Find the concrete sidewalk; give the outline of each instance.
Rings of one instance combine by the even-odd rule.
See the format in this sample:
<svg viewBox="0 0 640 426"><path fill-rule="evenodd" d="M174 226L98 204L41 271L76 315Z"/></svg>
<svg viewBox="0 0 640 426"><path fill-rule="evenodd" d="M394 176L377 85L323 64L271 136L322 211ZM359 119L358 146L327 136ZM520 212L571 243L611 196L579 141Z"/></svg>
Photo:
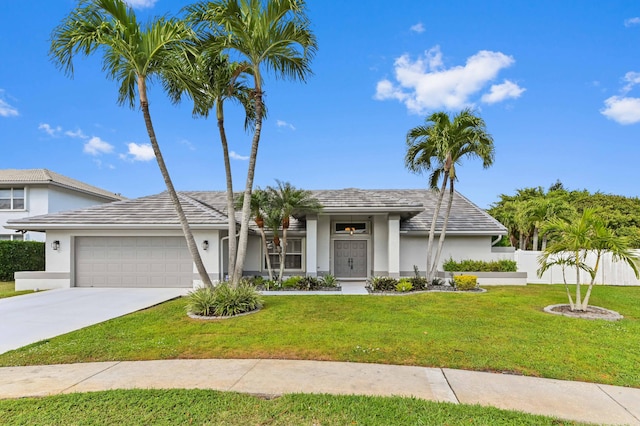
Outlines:
<svg viewBox="0 0 640 426"><path fill-rule="evenodd" d="M209 360L181 360L89 363L79 364L0 368L0 398L35 397L65 393L138 388L192 388L210 389L276 396L287 393L311 393L412 396L428 400L470 404L478 404L599 424L617 424L640 425L640 389L578 382L448 369L339 362L242 359L213 359Z"/></svg>

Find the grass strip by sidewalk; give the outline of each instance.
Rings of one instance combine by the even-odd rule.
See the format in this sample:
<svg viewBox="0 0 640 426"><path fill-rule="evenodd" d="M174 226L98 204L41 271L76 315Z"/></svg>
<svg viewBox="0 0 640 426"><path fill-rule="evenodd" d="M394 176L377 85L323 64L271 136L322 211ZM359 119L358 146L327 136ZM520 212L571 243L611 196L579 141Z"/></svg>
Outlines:
<svg viewBox="0 0 640 426"><path fill-rule="evenodd" d="M267 400L244 394L203 390L119 390L0 401L0 424L8 424L123 425L175 425L188 424L211 425L321 425L325 426L338 425L442 425L575 425L580 423L558 420L546 417L488 407L431 402L413 398L315 395L293 394Z"/></svg>
<svg viewBox="0 0 640 426"><path fill-rule="evenodd" d="M594 289L591 304L616 310L626 317L618 322L584 320L543 313L544 306L565 302L563 286L531 285L525 287L493 287L485 294L431 293L398 297L364 296L276 296L267 298L265 308L256 314L224 321L206 322L190 319L185 314L185 300L177 300L0 355L0 366L69 363L96 361L196 358L263 358L325 360L424 366L513 373L541 377L640 387L640 350L640 288L599 286Z"/></svg>

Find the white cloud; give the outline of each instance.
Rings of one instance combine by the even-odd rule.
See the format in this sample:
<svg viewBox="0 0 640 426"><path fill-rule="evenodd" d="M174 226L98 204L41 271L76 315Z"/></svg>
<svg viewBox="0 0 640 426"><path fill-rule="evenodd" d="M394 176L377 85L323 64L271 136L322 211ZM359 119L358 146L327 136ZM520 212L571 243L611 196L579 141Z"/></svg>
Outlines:
<svg viewBox="0 0 640 426"><path fill-rule="evenodd" d="M84 146L83 151L84 152L91 155L96 156L103 154L107 154L112 152L114 148L111 144L102 140L98 137L93 136Z"/></svg>
<svg viewBox="0 0 640 426"><path fill-rule="evenodd" d="M128 150L127 154L120 154L120 158L124 160L137 161L152 161L155 157L152 146L149 144L137 144L132 142L127 144Z"/></svg>
<svg viewBox="0 0 640 426"><path fill-rule="evenodd" d="M142 9L146 8L150 8L154 6L157 0L125 0L125 4L126 3L133 8Z"/></svg>
<svg viewBox="0 0 640 426"><path fill-rule="evenodd" d="M178 141L180 144L185 146L191 151L195 151L196 149L196 147L189 141L185 139L182 139Z"/></svg>
<svg viewBox="0 0 640 426"><path fill-rule="evenodd" d="M624 22L625 27L628 27L640 24L640 17L634 17L632 18L626 19Z"/></svg>
<svg viewBox="0 0 640 426"><path fill-rule="evenodd" d="M63 129L59 126L53 127L50 125L46 123L40 123L38 127L38 129L43 131L49 135L50 136L55 136L61 132L62 130Z"/></svg>
<svg viewBox="0 0 640 426"><path fill-rule="evenodd" d="M295 127L291 124L285 121L281 120L277 120L275 124L279 127L286 127L292 129L290 130L295 130Z"/></svg>
<svg viewBox="0 0 640 426"><path fill-rule="evenodd" d="M515 99L521 96L521 95L526 89L522 88L515 83L505 79L504 83L496 85L492 85L489 93L485 93L480 100L485 103L491 104L499 102L511 98Z"/></svg>
<svg viewBox="0 0 640 426"><path fill-rule="evenodd" d="M622 92L626 94L627 93L632 89L635 85L640 84L640 72L635 72L631 71L626 73L623 79L627 84L623 87Z"/></svg>
<svg viewBox="0 0 640 426"><path fill-rule="evenodd" d="M425 30L424 25L420 22L410 27L410 31L418 33L423 33Z"/></svg>
<svg viewBox="0 0 640 426"><path fill-rule="evenodd" d="M12 106L2 99L0 99L0 116L5 117L19 116L18 110L14 107Z"/></svg>
<svg viewBox="0 0 640 426"><path fill-rule="evenodd" d="M241 160L245 161L249 159L249 156L242 156L233 151L232 150L229 154L230 158L237 160Z"/></svg>
<svg viewBox="0 0 640 426"><path fill-rule="evenodd" d="M81 129L77 129L76 131L65 131L64 133L65 135L73 138L88 139L88 136L87 136L83 133Z"/></svg>
<svg viewBox="0 0 640 426"><path fill-rule="evenodd" d="M608 118L613 120L620 124L626 125L640 122L640 98L613 96L604 101L605 103L605 108L599 111Z"/></svg>
<svg viewBox="0 0 640 426"><path fill-rule="evenodd" d="M414 61L406 54L397 58L394 65L396 84L386 79L378 82L374 98L380 100L395 99L404 103L411 113L421 114L428 110L441 109L459 109L465 107L473 106L472 97L480 92L485 87L487 83L495 79L501 70L510 66L515 62L514 58L503 53L483 50L468 58L464 66L456 66L446 69L443 62L440 47L436 46ZM505 89L501 84L495 90ZM490 91L489 99L499 96L492 96Z"/></svg>

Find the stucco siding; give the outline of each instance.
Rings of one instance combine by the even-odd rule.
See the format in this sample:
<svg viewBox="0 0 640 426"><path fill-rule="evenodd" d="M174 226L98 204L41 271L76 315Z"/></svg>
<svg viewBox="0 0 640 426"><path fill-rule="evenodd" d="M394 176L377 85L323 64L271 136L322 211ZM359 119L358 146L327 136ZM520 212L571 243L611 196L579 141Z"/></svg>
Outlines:
<svg viewBox="0 0 640 426"><path fill-rule="evenodd" d="M381 215L373 216L373 251L372 256L373 260L372 273L375 276L384 275L388 275L389 268L388 233L388 220L386 216Z"/></svg>
<svg viewBox="0 0 640 426"><path fill-rule="evenodd" d="M80 209L103 203L105 203L105 199L87 194L80 193L62 188L51 186L48 191L48 210L37 214L41 214Z"/></svg>

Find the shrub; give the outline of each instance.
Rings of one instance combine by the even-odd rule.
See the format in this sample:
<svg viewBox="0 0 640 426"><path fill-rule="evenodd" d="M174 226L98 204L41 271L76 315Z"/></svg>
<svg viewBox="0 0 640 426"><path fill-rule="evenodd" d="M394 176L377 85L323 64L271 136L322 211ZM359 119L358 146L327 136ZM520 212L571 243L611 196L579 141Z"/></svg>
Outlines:
<svg viewBox="0 0 640 426"><path fill-rule="evenodd" d="M453 277L453 282L456 289L463 291L471 290L477 288L477 276L473 275L458 275Z"/></svg>
<svg viewBox="0 0 640 426"><path fill-rule="evenodd" d="M2 240L0 243L0 281L14 281L14 272L21 271L45 271L45 244L41 242L29 241L16 241Z"/></svg>
<svg viewBox="0 0 640 426"><path fill-rule="evenodd" d="M298 282L303 278L300 276L292 276L282 281L282 288L297 288L298 286Z"/></svg>
<svg viewBox="0 0 640 426"><path fill-rule="evenodd" d="M427 287L428 281L426 278L418 276L413 276L415 277L408 278L408 279L412 285L413 288L417 290L422 290L426 288Z"/></svg>
<svg viewBox="0 0 640 426"><path fill-rule="evenodd" d="M323 286L328 287L337 287L338 281L333 275L329 274L328 274L324 276L323 276L321 280Z"/></svg>
<svg viewBox="0 0 640 426"><path fill-rule="evenodd" d="M468 260L455 261L451 258L442 264L445 271L474 272L517 272L517 264L515 261L506 259L495 261L485 261L466 259Z"/></svg>
<svg viewBox="0 0 640 426"><path fill-rule="evenodd" d="M297 277L299 278L296 284L296 287L302 290L316 290L320 288L321 287L321 283L317 278L309 276L304 276L306 277Z"/></svg>
<svg viewBox="0 0 640 426"><path fill-rule="evenodd" d="M251 284L242 281L235 289L227 283L222 283L214 288L200 288L190 293L188 297L187 311L196 315L209 316L231 316L253 311L262 307L263 303L261 296Z"/></svg>
<svg viewBox="0 0 640 426"><path fill-rule="evenodd" d="M403 278L398 281L398 282L395 287L395 290L399 292L407 292L413 290L413 286L410 279L408 278Z"/></svg>
<svg viewBox="0 0 640 426"><path fill-rule="evenodd" d="M441 279L443 278L436 277L432 279L430 285L435 286L441 286L445 284L445 280Z"/></svg>
<svg viewBox="0 0 640 426"><path fill-rule="evenodd" d="M378 276L374 277L371 277L368 281L371 287L375 291L394 291L397 284L398 284L398 280L391 277Z"/></svg>

